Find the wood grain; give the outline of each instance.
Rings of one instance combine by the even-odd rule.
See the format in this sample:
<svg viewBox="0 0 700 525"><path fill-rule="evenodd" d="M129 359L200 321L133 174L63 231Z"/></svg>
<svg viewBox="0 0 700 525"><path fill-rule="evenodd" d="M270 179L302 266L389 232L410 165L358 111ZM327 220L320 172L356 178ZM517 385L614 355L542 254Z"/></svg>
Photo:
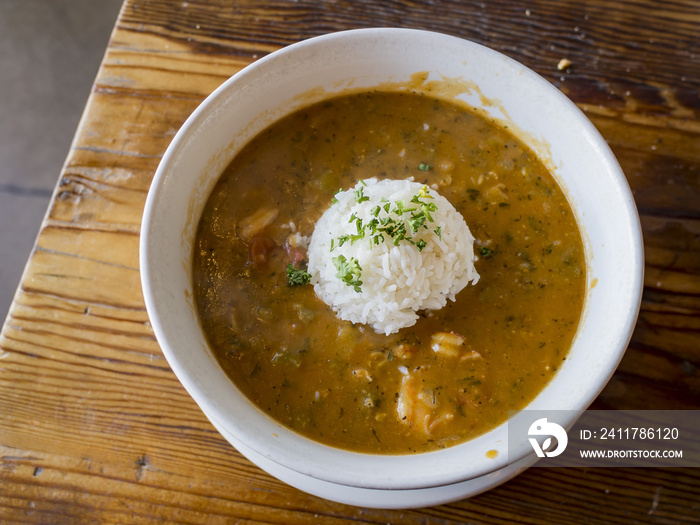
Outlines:
<svg viewBox="0 0 700 525"><path fill-rule="evenodd" d="M569 96L588 116L610 144L626 174L640 211L645 241L646 273L642 308L630 346L618 370L593 407L617 409L700 409L700 43L700 4L696 1L552 1L329 1L127 0L124 4L53 197L0 338L0 521L4 523L348 523L700 523L700 473L695 469L532 469L487 494L449 505L405 512L353 508L306 495L268 476L242 457L217 433L173 375L154 338L143 303L139 279L138 236L145 197L160 158L179 127L202 100L233 73L266 54L298 40L333 31L369 26L398 26L437 30L483 43L531 67ZM556 65L565 57L572 65L561 72Z"/></svg>

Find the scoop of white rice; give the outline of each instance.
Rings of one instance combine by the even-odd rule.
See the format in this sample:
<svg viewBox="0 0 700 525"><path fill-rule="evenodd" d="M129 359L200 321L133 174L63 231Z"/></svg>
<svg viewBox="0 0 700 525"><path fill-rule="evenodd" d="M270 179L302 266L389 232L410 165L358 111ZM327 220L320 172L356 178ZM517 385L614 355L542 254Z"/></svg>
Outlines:
<svg viewBox="0 0 700 525"><path fill-rule="evenodd" d="M480 279L474 267L473 236L460 213L446 199L424 185L408 180L384 180L368 179L358 183L354 188L336 194L334 202L317 222L308 247L308 269L316 294L335 311L339 318L356 323L370 324L377 332L389 334L416 323L419 311L440 309L470 282L474 284Z"/></svg>

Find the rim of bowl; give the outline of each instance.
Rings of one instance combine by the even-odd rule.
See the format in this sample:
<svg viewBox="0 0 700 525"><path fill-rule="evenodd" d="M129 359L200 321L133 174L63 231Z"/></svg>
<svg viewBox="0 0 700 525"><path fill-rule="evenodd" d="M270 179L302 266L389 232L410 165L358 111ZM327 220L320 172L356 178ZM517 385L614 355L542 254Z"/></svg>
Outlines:
<svg viewBox="0 0 700 525"><path fill-rule="evenodd" d="M569 427L600 392L614 372L629 342L640 304L643 273L643 254L639 219L629 186L615 157L595 127L569 99L546 80L509 57L474 42L432 31L392 28L368 28L327 34L292 44L262 58L233 75L200 104L176 134L161 161L148 192L141 230L140 247L141 280L147 311L157 339L172 370L208 418L226 430L234 447L236 440L271 461L305 475L341 485L381 489L415 489L454 483L496 471L532 453L526 440L494 459L474 455L473 450L483 451L485 445L505 452L507 422L487 433L462 444L432 452L408 455L379 455L351 452L323 445L294 433L271 419L240 393L219 367L198 330L199 349L184 343L173 315L192 309L192 289L174 284L170 276L188 271L188 259L163 257L167 251L187 250L187 237L181 230L163 238L172 220L192 205L191 195L179 195L177 185L193 176L187 155L197 149L207 127L216 126L224 112L220 106L251 94L249 81L259 88L263 80L293 78L295 65L305 61L309 68L323 64L329 69L329 52L335 59L364 49L377 52L361 59L367 63L422 46L454 53L464 65L471 60L489 61L501 76L516 75L537 97L532 103L545 103L559 111L569 127L574 126L581 145L591 153L605 173L606 198L615 208L611 228L617 233L616 245L606 247L614 264L594 279L614 279L619 299L609 307L619 321L603 340L606 345L587 380L576 383L568 393L570 406L563 406L560 399L549 399L543 408L537 403L572 364L568 361L527 409L569 410L571 415L560 423ZM209 171L227 166L227 153L221 149L207 160ZM596 291L588 275L589 300L581 324L597 312L588 307ZM192 188L192 192L205 201L209 191ZM216 397L223 389L234 397L227 399ZM231 149L232 137L226 150L239 149L249 138ZM582 341L579 333L570 352ZM581 228L581 210L574 209ZM243 418L245 425L235 424Z"/></svg>

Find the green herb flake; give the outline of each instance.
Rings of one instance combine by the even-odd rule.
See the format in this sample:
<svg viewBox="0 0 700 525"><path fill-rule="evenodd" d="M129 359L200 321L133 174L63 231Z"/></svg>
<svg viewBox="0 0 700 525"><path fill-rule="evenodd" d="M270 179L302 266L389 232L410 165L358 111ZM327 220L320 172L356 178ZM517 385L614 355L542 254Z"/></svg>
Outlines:
<svg viewBox="0 0 700 525"><path fill-rule="evenodd" d="M356 218L356 227L358 234L361 234L363 238L364 236L364 231L363 222L361 218Z"/></svg>
<svg viewBox="0 0 700 525"><path fill-rule="evenodd" d="M311 278L311 274L302 269L297 269L290 262L286 269L286 273L288 281L289 286L298 286L305 285L309 283Z"/></svg>
<svg viewBox="0 0 700 525"><path fill-rule="evenodd" d="M362 269L357 260L352 256L349 261L344 255L339 255L339 256L332 258L332 260L337 271L336 276L348 285L353 287L356 292L360 293L362 282L360 279Z"/></svg>
<svg viewBox="0 0 700 525"><path fill-rule="evenodd" d="M423 162L421 162L418 167L419 170L424 171L428 171L432 169L432 167L430 164Z"/></svg>
<svg viewBox="0 0 700 525"><path fill-rule="evenodd" d="M408 219L409 225L415 234L421 226L422 227L426 221L427 217L424 213L414 215Z"/></svg>
<svg viewBox="0 0 700 525"><path fill-rule="evenodd" d="M487 259L493 256L494 251L484 246L481 247L479 247L479 253L483 258Z"/></svg>
<svg viewBox="0 0 700 525"><path fill-rule="evenodd" d="M359 189L354 191L355 198L357 203L361 203L369 200L369 197L365 196L364 193L364 182L363 185Z"/></svg>

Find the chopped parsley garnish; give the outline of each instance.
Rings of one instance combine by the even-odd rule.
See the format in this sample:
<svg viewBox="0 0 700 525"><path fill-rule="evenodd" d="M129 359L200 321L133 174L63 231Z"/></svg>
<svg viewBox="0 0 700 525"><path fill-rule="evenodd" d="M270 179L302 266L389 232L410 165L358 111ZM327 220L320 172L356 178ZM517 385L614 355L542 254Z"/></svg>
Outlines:
<svg viewBox="0 0 700 525"><path fill-rule="evenodd" d="M429 171L432 167L430 164L423 162L419 164L418 169L422 171Z"/></svg>
<svg viewBox="0 0 700 525"><path fill-rule="evenodd" d="M428 224L434 222L432 214L438 209L429 190L424 184L408 202L402 199L393 201L382 198L378 204L369 210L369 216L364 220L353 212L347 223L355 225L355 233L345 233L331 240L330 247L331 252L349 242L351 245L367 237L371 248L389 241L396 247L402 242L406 242L422 251L428 244L427 240L415 237L424 229L430 231ZM341 255L332 259L338 271L337 277L360 293L362 281L360 281L361 269L357 260L352 257L349 261ZM357 204L371 200L364 193L365 182L361 181L362 185L352 192ZM431 231L442 241L442 227L438 226ZM333 204L338 201L334 197Z"/></svg>
<svg viewBox="0 0 700 525"><path fill-rule="evenodd" d="M369 199L369 197L365 196L364 193L363 187L362 185L359 189L354 191L356 202L359 203L370 200Z"/></svg>
<svg viewBox="0 0 700 525"><path fill-rule="evenodd" d="M484 246L480 246L479 251L480 255L486 259L490 258L493 254L493 250L490 249Z"/></svg>
<svg viewBox="0 0 700 525"><path fill-rule="evenodd" d="M345 234L338 237L338 244L331 243L331 251L349 241L353 244L368 235L370 239L370 246L384 243L388 237L396 247L402 240L414 245L418 243L410 236L417 233L423 228L428 228L427 223L435 221L430 213L437 210L436 204L428 200L433 198L428 192L427 186L423 186L417 194L413 196L408 204L404 199L391 202L383 198L380 204L372 208L370 212L372 219L366 223L354 213L350 216L349 223L355 223L357 233L351 234ZM354 193L357 204L370 199L364 194L362 186ZM441 228L439 227L432 231L441 239ZM427 242L423 241L419 249L424 248Z"/></svg>
<svg viewBox="0 0 700 525"><path fill-rule="evenodd" d="M337 272L336 276L348 285L353 287L356 292L360 293L362 282L360 279L362 269L357 260L352 256L348 262L347 257L341 255L331 258L336 268Z"/></svg>
<svg viewBox="0 0 700 525"><path fill-rule="evenodd" d="M307 284L310 282L311 275L303 269L297 269L290 262L286 269L286 273L288 280L289 286L299 286Z"/></svg>

